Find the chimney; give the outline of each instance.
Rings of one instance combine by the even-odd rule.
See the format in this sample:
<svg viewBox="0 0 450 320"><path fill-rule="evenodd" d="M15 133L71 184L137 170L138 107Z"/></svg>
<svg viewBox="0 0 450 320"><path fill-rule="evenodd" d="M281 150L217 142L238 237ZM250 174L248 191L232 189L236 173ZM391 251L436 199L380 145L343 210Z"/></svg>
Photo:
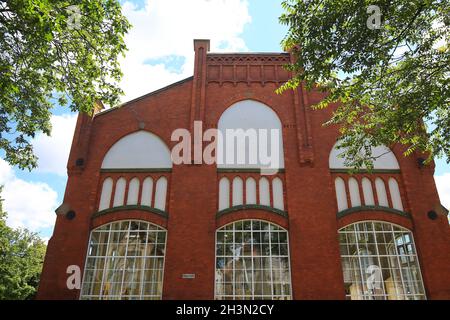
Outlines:
<svg viewBox="0 0 450 320"><path fill-rule="evenodd" d="M193 121L198 120L203 120L204 110L205 95L206 81L206 56L209 51L210 47L210 40L200 39L195 39L194 42L195 59L194 66L194 74L192 92L191 115L191 126L193 125Z"/></svg>
<svg viewBox="0 0 450 320"><path fill-rule="evenodd" d="M192 135L195 136L194 132L195 128L194 123L196 121L204 121L205 107L206 78L207 72L207 54L210 48L210 40L199 39L195 39L194 42L195 59L194 66L194 73L192 86L190 118L190 130ZM194 140L191 149L194 161L194 164L201 164L202 160L195 158L195 150L202 147L202 142Z"/></svg>

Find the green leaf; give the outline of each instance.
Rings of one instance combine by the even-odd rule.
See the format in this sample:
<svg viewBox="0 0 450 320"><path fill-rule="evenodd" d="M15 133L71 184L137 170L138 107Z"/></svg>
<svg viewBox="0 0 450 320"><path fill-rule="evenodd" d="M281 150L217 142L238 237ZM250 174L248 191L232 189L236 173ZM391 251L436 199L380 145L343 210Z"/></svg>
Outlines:
<svg viewBox="0 0 450 320"><path fill-rule="evenodd" d="M321 1L299 0L284 0L282 6L285 11L279 22L288 26L288 32L282 43L284 48L294 48L295 63L287 67L296 76L278 89L277 93L296 88L302 81L309 90L323 90L327 92L326 98L311 107L315 109L322 109L337 104L332 117L327 123L340 126L341 138L348 147L346 154L352 165L357 167L370 160L370 153L362 159L355 157L358 151L364 149L366 143L391 145L402 144L406 150L405 155L421 152L428 154L428 163L435 157L445 157L450 163L450 52L449 48L450 34L450 1L430 0L402 0L398 1L382 0L376 2L359 0L325 0ZM369 29L365 23L370 17L366 10L373 3L381 9L382 23L379 29ZM428 124L428 130L424 125L424 121Z"/></svg>
<svg viewBox="0 0 450 320"><path fill-rule="evenodd" d="M2 12L0 12L0 99L0 147L5 153L5 160L22 168L32 169L37 165L30 140L38 132L50 133L50 111L54 106L55 101L62 105L67 105L70 100L70 110L91 113L96 100L101 99L104 104L113 106L117 104L122 91L117 85L122 76L117 59L127 51L123 38L131 26L121 12L121 6L117 0L84 0L70 1L14 0L2 3ZM72 19L67 8L75 4L79 8L80 18ZM77 20L79 24L70 24L71 20ZM52 99L55 95L60 98Z"/></svg>

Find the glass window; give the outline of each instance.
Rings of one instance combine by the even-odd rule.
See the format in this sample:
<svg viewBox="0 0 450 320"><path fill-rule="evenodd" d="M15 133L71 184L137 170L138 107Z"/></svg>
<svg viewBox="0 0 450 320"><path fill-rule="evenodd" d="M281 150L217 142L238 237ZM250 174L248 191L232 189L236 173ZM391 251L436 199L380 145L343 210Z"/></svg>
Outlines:
<svg viewBox="0 0 450 320"><path fill-rule="evenodd" d="M164 211L165 209L166 204L167 188L168 183L167 178L163 176L158 179L156 183L156 189L155 194L154 207L160 210Z"/></svg>
<svg viewBox="0 0 450 320"><path fill-rule="evenodd" d="M246 204L256 204L257 202L257 198L256 194L257 192L256 183L255 179L251 178L247 178L246 183Z"/></svg>
<svg viewBox="0 0 450 320"><path fill-rule="evenodd" d="M104 180L101 195L99 207L99 211L107 209L110 207L110 203L113 185L113 179L109 177Z"/></svg>
<svg viewBox="0 0 450 320"><path fill-rule="evenodd" d="M114 207L123 206L124 204L125 193L126 187L126 182L125 178L122 177L118 179L116 183L113 204Z"/></svg>
<svg viewBox="0 0 450 320"><path fill-rule="evenodd" d="M243 180L239 177L235 177L233 180L232 202L232 205L235 206L242 205L243 203Z"/></svg>
<svg viewBox="0 0 450 320"><path fill-rule="evenodd" d="M400 168L397 160L393 152L387 147L382 145L375 147L371 147L371 156L373 159L373 169L377 170L382 169L399 170ZM344 155L347 148L340 146L340 141L335 143L329 157L329 165L330 169L346 169L350 168L347 160Z"/></svg>
<svg viewBox="0 0 450 320"><path fill-rule="evenodd" d="M339 212L348 209L347 197L345 183L343 179L339 177L338 176L335 180L335 185L337 202L338 210Z"/></svg>
<svg viewBox="0 0 450 320"><path fill-rule="evenodd" d="M217 230L216 239L216 277L215 293L216 299L238 300L251 299L267 299L284 300L291 299L291 288L288 237L287 231L269 222L258 220L242 220L227 225Z"/></svg>
<svg viewBox="0 0 450 320"><path fill-rule="evenodd" d="M275 111L265 104L252 100L242 100L232 105L223 112L218 122L218 129L221 134L218 136L217 163L218 168L242 168L275 169L284 168L284 159L282 131L282 123Z"/></svg>
<svg viewBox="0 0 450 320"><path fill-rule="evenodd" d="M280 210L284 210L284 204L283 185L281 179L277 177L273 179L272 184L273 205L274 208L276 208Z"/></svg>
<svg viewBox="0 0 450 320"><path fill-rule="evenodd" d="M366 221L347 226L339 231L341 258L347 299L356 300L421 300L426 298L412 234L409 230L384 222Z"/></svg>
<svg viewBox="0 0 450 320"><path fill-rule="evenodd" d="M92 231L89 244L81 294L81 299L161 299L166 239L166 231L160 227L147 222L131 220L114 222L102 226Z"/></svg>
<svg viewBox="0 0 450 320"><path fill-rule="evenodd" d="M229 208L230 198L230 183L228 179L224 177L220 179L219 186L219 211L222 210Z"/></svg>

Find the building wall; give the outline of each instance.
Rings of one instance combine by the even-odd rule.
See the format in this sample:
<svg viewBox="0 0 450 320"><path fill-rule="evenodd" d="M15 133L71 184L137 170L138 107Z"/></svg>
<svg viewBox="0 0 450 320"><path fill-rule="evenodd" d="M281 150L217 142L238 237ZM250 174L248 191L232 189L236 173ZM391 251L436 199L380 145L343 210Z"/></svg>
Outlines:
<svg viewBox="0 0 450 320"><path fill-rule="evenodd" d="M450 299L450 278L448 270L450 263L450 234L447 218L443 214L433 221L426 216L439 202L433 176L434 166L420 168L417 163L418 155L403 158L401 146L393 148L402 172L397 173L404 209L412 215L408 217L384 211L360 211L339 218L334 187L334 178L339 175L347 180L348 174L330 172L329 155L338 134L336 126L322 127L334 108L314 112L307 107L321 100L324 95L316 91L308 92L302 88L277 95L274 90L290 76L281 66L292 59L288 54L209 54L209 41L198 40L193 43L196 55L193 77L125 104L119 108L89 116L84 114L79 116L68 164L69 177L63 202L77 213L72 221L61 215L57 216L54 233L49 242L38 294L38 299L78 299L80 291L68 289L66 268L70 265L79 265L83 271L90 231L94 228L108 222L124 219L140 219L160 225L168 230L164 276L163 299L214 299L215 231L227 223L245 218L261 219L271 221L287 229L289 233L293 299L344 299L345 295L337 230L355 221L380 220L395 223L413 231L428 299ZM169 187L166 208L168 218L138 209L119 211L96 217L103 181L108 175L116 179L121 175L128 180L139 175L135 173L109 174L100 170L104 156L112 145L127 134L143 129L158 135L170 149L177 143L170 141L171 133L178 128L193 129L193 121L203 121L203 130L216 126L222 113L232 104L250 98L263 103L275 110L283 125L285 170L283 174L286 218L268 211L256 209L243 210L216 217L218 206L218 181L223 174L213 165L190 164L174 165L171 172L165 173L169 181ZM195 279L181 279L184 273L195 274ZM79 158L85 159L83 164L75 165Z"/></svg>

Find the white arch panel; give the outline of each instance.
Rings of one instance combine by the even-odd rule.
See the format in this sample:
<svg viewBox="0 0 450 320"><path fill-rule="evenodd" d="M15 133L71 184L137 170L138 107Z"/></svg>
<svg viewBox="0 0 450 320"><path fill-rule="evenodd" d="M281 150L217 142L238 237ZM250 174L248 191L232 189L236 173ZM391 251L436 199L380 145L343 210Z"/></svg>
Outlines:
<svg viewBox="0 0 450 320"><path fill-rule="evenodd" d="M394 154L388 147L384 146L378 146L376 147L372 147L372 155L375 159L373 162L373 169L390 170L396 170L400 169L398 162ZM336 142L329 156L329 169L350 169L345 163L345 158L341 157L345 151L344 147L340 149L338 148L339 142Z"/></svg>
<svg viewBox="0 0 450 320"><path fill-rule="evenodd" d="M269 107L263 103L252 100L244 100L234 104L224 111L219 120L218 127L220 133L218 141L217 159L219 168L284 168L284 157L282 135L282 124L277 114ZM227 130L236 130L241 128L242 132L235 137L227 138ZM239 148L238 138L245 142L243 148ZM243 160L242 164L239 160L240 155ZM263 130L267 130L265 136L265 140ZM232 161L226 161L228 157Z"/></svg>
<svg viewBox="0 0 450 320"><path fill-rule="evenodd" d="M111 178L106 178L103 183L101 194L101 196L99 206L99 211L107 209L110 207L111 195L112 197L113 179Z"/></svg>
<svg viewBox="0 0 450 320"><path fill-rule="evenodd" d="M171 168L172 166L170 151L163 141L157 136L149 132L141 131L143 130L127 135L115 143L109 150L105 156L101 168L104 169L125 169L136 168L140 169L145 168Z"/></svg>

